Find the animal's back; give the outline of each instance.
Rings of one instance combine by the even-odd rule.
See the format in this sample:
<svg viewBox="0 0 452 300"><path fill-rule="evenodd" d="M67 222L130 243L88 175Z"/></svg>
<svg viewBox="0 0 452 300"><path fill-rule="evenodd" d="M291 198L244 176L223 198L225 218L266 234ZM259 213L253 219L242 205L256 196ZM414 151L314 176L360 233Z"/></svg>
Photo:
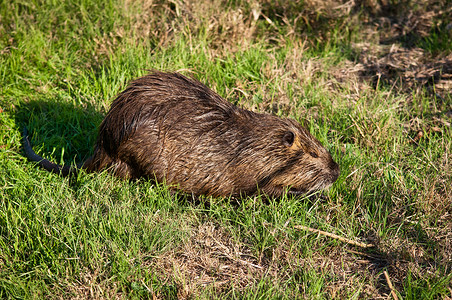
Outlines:
<svg viewBox="0 0 452 300"><path fill-rule="evenodd" d="M156 72L132 82L127 89L118 96L100 127L98 140L94 155L87 168L90 172L112 167L115 174L127 178L137 178L145 176L171 184L177 184L181 189L198 194L226 194L231 185L224 171L234 158L234 152L230 151L241 144L239 131L247 131L248 120L240 120L244 113L248 118L256 114L236 107L225 100L199 82L181 75ZM217 172L220 168L223 172Z"/></svg>

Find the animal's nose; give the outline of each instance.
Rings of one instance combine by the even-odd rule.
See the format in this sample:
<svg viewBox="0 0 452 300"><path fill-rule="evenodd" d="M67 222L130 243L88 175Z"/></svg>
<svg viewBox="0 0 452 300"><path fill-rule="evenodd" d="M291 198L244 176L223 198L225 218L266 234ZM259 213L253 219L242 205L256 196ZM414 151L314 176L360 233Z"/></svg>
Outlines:
<svg viewBox="0 0 452 300"><path fill-rule="evenodd" d="M340 171L339 166L337 163L332 160L331 160L329 164L329 167L331 171L331 174L332 182L335 182L339 176L340 175Z"/></svg>

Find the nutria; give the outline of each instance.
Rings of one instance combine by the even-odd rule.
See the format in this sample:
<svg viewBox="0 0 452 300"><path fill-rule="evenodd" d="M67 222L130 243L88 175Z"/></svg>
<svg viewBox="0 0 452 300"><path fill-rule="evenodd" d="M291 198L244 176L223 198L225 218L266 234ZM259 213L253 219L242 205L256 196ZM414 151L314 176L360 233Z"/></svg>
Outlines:
<svg viewBox="0 0 452 300"><path fill-rule="evenodd" d="M294 120L280 118L274 115L257 113L236 107L198 81L176 73L153 72L153 73L133 81L113 102L107 115L101 124L93 156L76 168L60 166L38 156L32 149L25 131L24 148L28 158L36 162L49 171L66 176L76 172L79 167L91 172L107 169L119 177L132 179L146 177L165 183L182 191L196 195L226 196L237 195L249 195L260 192L277 197L287 191L292 194L302 194L328 187L338 178L339 168L327 150L304 128Z"/></svg>

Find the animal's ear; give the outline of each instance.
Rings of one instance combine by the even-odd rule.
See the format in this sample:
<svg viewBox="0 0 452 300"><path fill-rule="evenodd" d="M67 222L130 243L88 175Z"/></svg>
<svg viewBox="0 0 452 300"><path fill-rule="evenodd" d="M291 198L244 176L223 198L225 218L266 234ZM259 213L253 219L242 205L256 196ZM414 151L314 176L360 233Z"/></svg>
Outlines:
<svg viewBox="0 0 452 300"><path fill-rule="evenodd" d="M284 135L282 141L283 139L283 144L288 147L291 147L293 145L295 136L293 132L291 131L287 131Z"/></svg>

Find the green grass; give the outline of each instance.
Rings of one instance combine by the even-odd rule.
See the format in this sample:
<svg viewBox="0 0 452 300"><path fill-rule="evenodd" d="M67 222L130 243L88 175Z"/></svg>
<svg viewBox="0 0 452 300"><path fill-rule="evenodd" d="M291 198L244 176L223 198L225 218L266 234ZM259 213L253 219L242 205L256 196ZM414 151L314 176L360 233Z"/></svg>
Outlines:
<svg viewBox="0 0 452 300"><path fill-rule="evenodd" d="M244 1L182 2L156 1L154 7L145 2L121 1L44 1L4 1L0 3L0 298L215 298L253 299L334 298L345 299L386 297L391 293L383 273L387 270L399 296L408 299L438 299L451 297L452 249L452 168L450 156L452 152L452 99L450 91L439 89L449 73L444 59L451 54L442 14L432 20L429 34L414 42L425 51L423 58L426 65L445 64L436 82L416 82L401 68L383 74L379 81L372 52L363 43L380 49L379 38L388 33L387 28L374 26L386 13L383 8L355 7L350 10L341 6L334 11L308 2L263 1L258 8ZM130 182L115 178L107 173L89 174L82 172L75 178L62 178L39 168L24 157L21 146L21 129L26 125L31 133L31 141L37 153L59 163L79 163L91 155L96 138L97 129L115 96L133 79L146 74L148 69L167 70L192 74L232 102L248 109L294 118L306 126L331 152L341 169L341 175L333 187L318 197L287 197L270 199L260 196L237 199L196 198L167 191L165 186L142 180ZM333 233L349 239L375 244L375 248L361 249L338 240L296 229L294 225L302 225ZM428 7L415 1L397 2L398 6L426 11ZM405 36L394 42L407 51Z"/></svg>

